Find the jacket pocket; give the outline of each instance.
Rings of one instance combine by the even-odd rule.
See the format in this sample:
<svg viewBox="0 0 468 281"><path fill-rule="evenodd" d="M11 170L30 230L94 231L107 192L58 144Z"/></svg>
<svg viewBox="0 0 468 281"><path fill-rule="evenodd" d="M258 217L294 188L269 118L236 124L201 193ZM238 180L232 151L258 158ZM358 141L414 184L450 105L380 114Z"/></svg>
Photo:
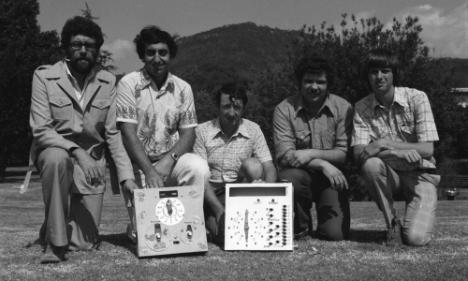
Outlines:
<svg viewBox="0 0 468 281"><path fill-rule="evenodd" d="M110 101L105 99L97 99L99 100L94 100L91 105L90 111L91 117L93 120L100 121L105 121L109 107L110 107Z"/></svg>
<svg viewBox="0 0 468 281"><path fill-rule="evenodd" d="M56 120L70 120L71 122L73 115L73 110L72 101L66 98L62 97L51 96L49 101L52 115L52 118Z"/></svg>

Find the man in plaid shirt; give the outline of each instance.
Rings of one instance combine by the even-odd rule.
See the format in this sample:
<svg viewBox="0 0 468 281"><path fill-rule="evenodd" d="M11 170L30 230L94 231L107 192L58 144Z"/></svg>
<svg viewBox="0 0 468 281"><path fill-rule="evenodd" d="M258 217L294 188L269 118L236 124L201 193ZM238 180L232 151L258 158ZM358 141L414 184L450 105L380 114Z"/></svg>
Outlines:
<svg viewBox="0 0 468 281"><path fill-rule="evenodd" d="M205 214L206 218L206 226L210 233L209 237L217 243L221 245L223 240L224 220L225 184L237 182L276 182L277 176L274 164L264 136L259 125L242 117L247 104L247 89L238 83L226 83L218 90L216 97L218 108L218 117L200 124L195 130L196 138L193 151L207 161L210 169L210 175L208 193L214 192L214 195L205 196L207 206Z"/></svg>
<svg viewBox="0 0 468 281"><path fill-rule="evenodd" d="M435 174L435 161L433 155L433 141L439 141L429 101L425 93L414 89L394 86L397 82L397 57L387 50L380 49L370 52L366 67L366 72L371 93L356 104L353 122L354 127L352 137L352 143L355 159L361 166L361 172L370 193L383 213L387 226L387 244L403 243L408 245L419 246L425 245L430 241L433 228L437 199L436 187L441 177ZM406 212L402 222L398 217L393 207L393 192L402 191L406 202Z"/></svg>

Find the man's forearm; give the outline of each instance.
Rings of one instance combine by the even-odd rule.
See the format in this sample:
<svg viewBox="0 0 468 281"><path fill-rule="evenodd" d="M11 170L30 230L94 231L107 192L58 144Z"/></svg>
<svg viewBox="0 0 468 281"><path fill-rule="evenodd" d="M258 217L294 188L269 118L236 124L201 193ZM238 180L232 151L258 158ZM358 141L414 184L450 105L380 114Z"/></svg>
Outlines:
<svg viewBox="0 0 468 281"><path fill-rule="evenodd" d="M331 163L334 165L341 165L345 162L346 158L346 154L344 151L337 149L324 150L320 149L308 149L304 150L298 150L309 154L312 161L316 159L321 159Z"/></svg>
<svg viewBox="0 0 468 281"><path fill-rule="evenodd" d="M146 174L153 168L151 162L147 156L145 151L140 141L137 137L128 126L131 126L131 124L122 124L121 127L122 138L124 146L128 154L132 161L136 163L141 170Z"/></svg>
<svg viewBox="0 0 468 281"><path fill-rule="evenodd" d="M190 128L188 129L183 129L179 130L179 139L177 142L171 150L171 152L178 154L179 156L184 154L185 153L192 151L195 140L195 135L194 128Z"/></svg>
<svg viewBox="0 0 468 281"><path fill-rule="evenodd" d="M429 158L429 157L433 156L433 143L431 142L421 142L417 143L403 142L399 142L388 140L384 141L386 145L391 147L396 150L415 150L424 158Z"/></svg>

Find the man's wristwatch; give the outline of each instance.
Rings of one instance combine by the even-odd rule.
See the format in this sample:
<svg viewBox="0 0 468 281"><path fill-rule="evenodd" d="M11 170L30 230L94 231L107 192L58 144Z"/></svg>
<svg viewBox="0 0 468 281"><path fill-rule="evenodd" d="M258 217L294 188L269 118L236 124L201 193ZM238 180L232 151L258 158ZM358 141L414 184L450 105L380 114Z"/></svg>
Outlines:
<svg viewBox="0 0 468 281"><path fill-rule="evenodd" d="M173 162L177 162L179 158L179 155L176 153L174 152L170 154L171 158L175 161Z"/></svg>

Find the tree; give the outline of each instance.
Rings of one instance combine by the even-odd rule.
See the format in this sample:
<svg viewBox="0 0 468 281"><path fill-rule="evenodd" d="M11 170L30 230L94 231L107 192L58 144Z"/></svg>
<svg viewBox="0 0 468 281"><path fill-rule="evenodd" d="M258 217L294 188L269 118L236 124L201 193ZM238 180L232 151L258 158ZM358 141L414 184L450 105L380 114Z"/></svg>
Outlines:
<svg viewBox="0 0 468 281"><path fill-rule="evenodd" d="M358 19L353 15L342 14L341 25L337 28L324 22L319 26L303 27L293 45L289 63L284 65L280 71L266 71L253 85L253 98L250 107L250 118L260 124L271 146L272 126L272 116L274 108L285 96L291 95L297 92L297 86L292 74L294 65L301 57L313 54L320 54L328 59L332 67L334 80L329 86L331 92L342 96L353 104L369 93L367 81L363 76L362 65L369 51L375 48L388 48L396 53L401 63L399 76L401 85L417 88L426 92L432 104L435 118L441 140L436 149L436 156L463 154L468 156L468 147L459 141L467 138L462 138L468 135L468 131L464 125L468 120L468 113L462 111L450 97L449 92L451 81L451 69L442 61L429 57L428 49L420 37L422 29L417 17L407 17L403 23L394 18L391 26L387 27L376 18ZM355 165L349 164L351 186L359 186ZM362 189L355 188L352 194L357 200L366 196Z"/></svg>
<svg viewBox="0 0 468 281"><path fill-rule="evenodd" d="M39 12L39 6L36 0L24 0L20 1L10 0L0 0L0 66L0 122L0 181L3 177L6 167L9 162L26 164L31 137L28 121L30 104L31 82L34 69L40 65L53 63L59 59L59 40L56 31L41 32L36 19Z"/></svg>

